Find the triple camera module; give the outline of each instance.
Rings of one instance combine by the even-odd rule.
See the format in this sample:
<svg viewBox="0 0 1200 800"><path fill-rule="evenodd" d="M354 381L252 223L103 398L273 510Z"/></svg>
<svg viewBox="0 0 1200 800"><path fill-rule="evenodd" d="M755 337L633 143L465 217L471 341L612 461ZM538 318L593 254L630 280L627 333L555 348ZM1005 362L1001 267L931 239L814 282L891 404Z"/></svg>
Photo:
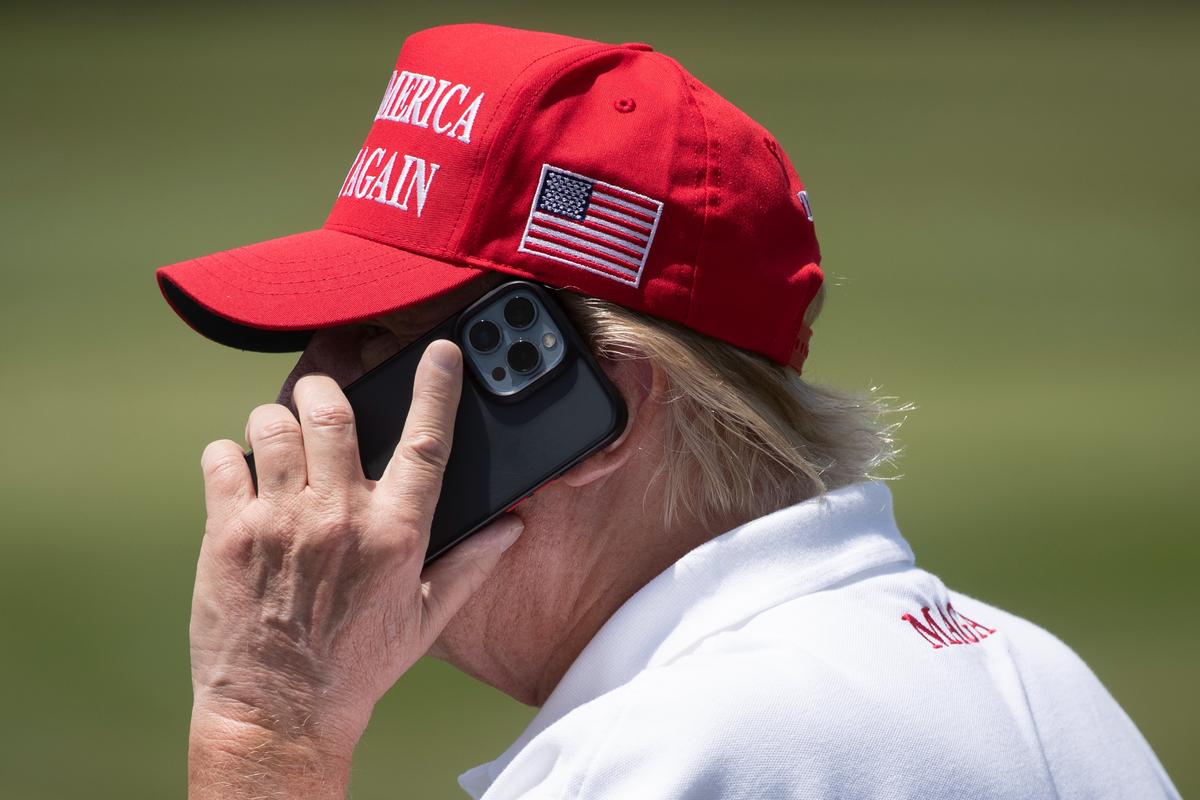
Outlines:
<svg viewBox="0 0 1200 800"><path fill-rule="evenodd" d="M537 296L529 289L519 288L514 291L502 293L476 311L466 326L466 352L490 391L501 396L511 396L521 391L554 368L564 358L563 338L558 327Z"/></svg>

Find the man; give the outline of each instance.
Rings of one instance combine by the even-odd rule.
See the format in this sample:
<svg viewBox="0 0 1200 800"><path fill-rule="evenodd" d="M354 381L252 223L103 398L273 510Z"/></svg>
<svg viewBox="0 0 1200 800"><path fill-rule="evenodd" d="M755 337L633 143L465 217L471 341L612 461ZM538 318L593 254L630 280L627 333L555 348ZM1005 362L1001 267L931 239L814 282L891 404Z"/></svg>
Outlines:
<svg viewBox="0 0 1200 800"><path fill-rule="evenodd" d="M427 652L542 710L505 754L459 778L471 796L489 798L1145 798L1178 796L1147 743L1089 670L1068 648L1034 625L958 593L917 567L893 520L889 492L869 474L894 453L880 405L807 384L798 377L823 294L808 194L772 136L669 59L640 44L616 45L471 24L433 29L409 37L324 229L166 267L158 274L165 297L195 329L220 342L253 350L305 350L276 403L252 411L246 437L256 454L257 490L237 443L214 442L203 455L208 520L198 566L191 629L194 702L189 755L191 797L344 797L354 748L379 697ZM446 340L425 351L402 441L378 483L363 479L344 385L509 275L552 285L626 400L630 420L618 439L428 567L421 566L463 377L462 353ZM560 193L547 202L546 175L558 176Z"/></svg>

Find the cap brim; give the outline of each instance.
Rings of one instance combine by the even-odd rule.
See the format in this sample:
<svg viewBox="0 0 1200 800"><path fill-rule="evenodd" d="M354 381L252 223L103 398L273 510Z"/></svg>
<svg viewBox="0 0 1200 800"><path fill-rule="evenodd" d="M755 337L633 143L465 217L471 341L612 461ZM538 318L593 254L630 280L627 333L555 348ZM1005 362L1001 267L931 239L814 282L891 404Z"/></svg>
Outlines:
<svg viewBox="0 0 1200 800"><path fill-rule="evenodd" d="M160 289L171 307L196 331L213 340L235 348L265 352L285 352L303 349L314 330L355 322L424 302L461 286L485 274L484 270L460 266L338 231L320 229L218 253L160 268L156 274Z"/></svg>

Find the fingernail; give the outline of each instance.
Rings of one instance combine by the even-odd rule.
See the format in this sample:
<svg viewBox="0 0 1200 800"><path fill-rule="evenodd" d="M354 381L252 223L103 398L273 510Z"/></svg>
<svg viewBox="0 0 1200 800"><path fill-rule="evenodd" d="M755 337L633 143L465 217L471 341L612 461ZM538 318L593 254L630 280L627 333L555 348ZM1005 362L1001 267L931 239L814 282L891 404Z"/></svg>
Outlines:
<svg viewBox="0 0 1200 800"><path fill-rule="evenodd" d="M437 340L432 343L428 349L429 354L434 363L438 366L448 371L454 370L458 366L459 360L459 350L453 343L447 340Z"/></svg>
<svg viewBox="0 0 1200 800"><path fill-rule="evenodd" d="M524 523L519 517L513 517L506 524L502 531L498 534L499 540L500 552L502 553L511 547L517 540L523 532L524 528Z"/></svg>

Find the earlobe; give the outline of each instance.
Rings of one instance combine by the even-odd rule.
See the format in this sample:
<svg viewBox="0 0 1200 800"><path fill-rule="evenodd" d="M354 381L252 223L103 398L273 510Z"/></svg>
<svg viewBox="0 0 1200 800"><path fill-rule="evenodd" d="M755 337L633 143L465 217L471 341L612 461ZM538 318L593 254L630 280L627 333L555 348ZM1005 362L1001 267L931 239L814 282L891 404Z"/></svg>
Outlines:
<svg viewBox="0 0 1200 800"><path fill-rule="evenodd" d="M624 429L617 439L561 476L559 480L572 487L580 487L606 477L620 468L640 449L647 432L657 417L657 409L666 388L665 373L647 359L639 358L604 363L605 371L621 393L627 407L627 421Z"/></svg>

